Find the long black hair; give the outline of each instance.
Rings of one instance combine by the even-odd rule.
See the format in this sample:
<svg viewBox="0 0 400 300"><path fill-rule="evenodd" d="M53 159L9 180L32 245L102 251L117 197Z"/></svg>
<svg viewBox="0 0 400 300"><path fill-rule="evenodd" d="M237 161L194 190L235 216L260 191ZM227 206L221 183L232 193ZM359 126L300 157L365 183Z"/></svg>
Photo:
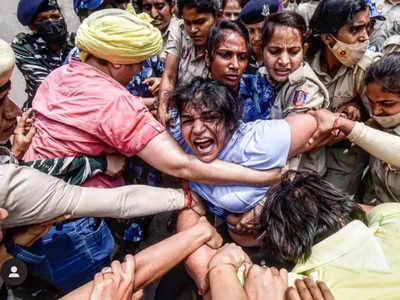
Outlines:
<svg viewBox="0 0 400 300"><path fill-rule="evenodd" d="M400 52L394 52L383 57L379 60L371 65L368 70L366 74L365 80L365 84L367 85L374 82L378 82L382 85L382 89L388 92L397 94L400 93Z"/></svg>

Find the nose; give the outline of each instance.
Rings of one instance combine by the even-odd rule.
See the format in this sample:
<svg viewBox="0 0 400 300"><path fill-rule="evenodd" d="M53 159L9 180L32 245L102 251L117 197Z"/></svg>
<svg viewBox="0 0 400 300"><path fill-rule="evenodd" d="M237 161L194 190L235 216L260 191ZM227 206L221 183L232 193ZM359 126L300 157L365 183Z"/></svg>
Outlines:
<svg viewBox="0 0 400 300"><path fill-rule="evenodd" d="M21 111L19 107L7 96L3 105L4 105L4 112L3 116L6 120L10 120L11 122L14 118L15 120L17 116L21 115Z"/></svg>
<svg viewBox="0 0 400 300"><path fill-rule="evenodd" d="M200 119L196 119L193 124L193 130L192 128L193 133L197 135L201 134L204 130L204 124L202 120Z"/></svg>
<svg viewBox="0 0 400 300"><path fill-rule="evenodd" d="M231 69L237 70L239 68L239 64L237 55L233 55L230 61L230 65L229 65Z"/></svg>
<svg viewBox="0 0 400 300"><path fill-rule="evenodd" d="M158 10L153 6L151 9L151 17L155 18L158 17L159 13L158 15Z"/></svg>
<svg viewBox="0 0 400 300"><path fill-rule="evenodd" d="M372 108L373 112L374 115L378 116L383 114L382 106L376 103L374 104L371 103Z"/></svg>
<svg viewBox="0 0 400 300"><path fill-rule="evenodd" d="M360 43L361 42L366 42L364 41L369 40L369 32L367 27L365 27L362 32L359 38Z"/></svg>
<svg viewBox="0 0 400 300"><path fill-rule="evenodd" d="M278 63L281 65L285 65L284 66L288 65L290 61L288 53L286 51L282 53L279 57Z"/></svg>

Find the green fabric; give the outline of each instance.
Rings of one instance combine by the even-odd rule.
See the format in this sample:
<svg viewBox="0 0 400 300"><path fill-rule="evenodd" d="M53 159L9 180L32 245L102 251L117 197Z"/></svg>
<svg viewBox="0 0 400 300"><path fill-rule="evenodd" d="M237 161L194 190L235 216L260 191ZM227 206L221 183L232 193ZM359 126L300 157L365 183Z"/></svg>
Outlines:
<svg viewBox="0 0 400 300"><path fill-rule="evenodd" d="M400 203L385 203L374 208L367 216L368 226L359 221L353 221L333 235L317 244L312 249L312 255L305 263L296 265L289 277L289 283L293 286L294 279L306 275L310 276L316 280L324 281L332 291L336 300L345 299L357 300L376 299L382 300L387 299L400 299Z"/></svg>
<svg viewBox="0 0 400 300"><path fill-rule="evenodd" d="M69 183L75 185L80 185L88 179L106 171L107 165L105 157L93 157L83 156L81 157L74 157L60 158L36 160L27 162L20 161L20 165L32 167L42 172L64 180Z"/></svg>

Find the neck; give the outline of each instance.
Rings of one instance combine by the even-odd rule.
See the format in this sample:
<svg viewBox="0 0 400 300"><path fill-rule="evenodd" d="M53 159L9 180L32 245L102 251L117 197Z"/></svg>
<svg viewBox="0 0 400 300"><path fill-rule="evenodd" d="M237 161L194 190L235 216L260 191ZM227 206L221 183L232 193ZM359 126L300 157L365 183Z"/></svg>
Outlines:
<svg viewBox="0 0 400 300"><path fill-rule="evenodd" d="M324 49L324 54L326 55L321 55L320 57L320 61L321 65L325 65L327 68L327 72L331 77L335 76L337 72L340 68L342 64L341 63L334 55L329 49L330 48L326 47Z"/></svg>
<svg viewBox="0 0 400 300"><path fill-rule="evenodd" d="M99 63L99 62L95 57L91 56L89 56L89 58L84 62L98 69L107 74L111 77L113 77L109 69L106 65Z"/></svg>
<svg viewBox="0 0 400 300"><path fill-rule="evenodd" d="M259 52L258 50L256 51L255 52L257 62L259 65L263 65L263 55L262 48Z"/></svg>

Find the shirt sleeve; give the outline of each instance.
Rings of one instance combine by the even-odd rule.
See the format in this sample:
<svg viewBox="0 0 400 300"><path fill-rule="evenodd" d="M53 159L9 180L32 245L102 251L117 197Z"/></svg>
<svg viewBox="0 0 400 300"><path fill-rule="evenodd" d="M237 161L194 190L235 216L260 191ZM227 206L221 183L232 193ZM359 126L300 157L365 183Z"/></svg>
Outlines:
<svg viewBox="0 0 400 300"><path fill-rule="evenodd" d="M242 157L243 165L245 166L263 170L274 168L282 168L286 163L290 149L291 141L290 127L285 120L260 120L255 122L252 130L252 134L248 136L240 146L242 150Z"/></svg>
<svg viewBox="0 0 400 300"><path fill-rule="evenodd" d="M123 95L114 101L110 101L103 109L100 113L98 125L97 129L99 137L106 143L114 148L120 153L128 157L133 156L139 152L157 135L165 130L165 129L151 114L139 98L133 96L129 95Z"/></svg>
<svg viewBox="0 0 400 300"><path fill-rule="evenodd" d="M165 52L176 56L180 56L182 51L182 30L184 30L183 25L181 26L175 26L170 30L168 38L165 49Z"/></svg>

